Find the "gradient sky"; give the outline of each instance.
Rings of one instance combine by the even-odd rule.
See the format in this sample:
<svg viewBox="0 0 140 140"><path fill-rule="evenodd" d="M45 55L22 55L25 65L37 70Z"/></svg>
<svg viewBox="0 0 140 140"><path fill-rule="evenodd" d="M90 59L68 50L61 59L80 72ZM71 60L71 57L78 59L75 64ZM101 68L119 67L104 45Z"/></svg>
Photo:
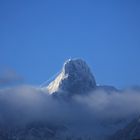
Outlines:
<svg viewBox="0 0 140 140"><path fill-rule="evenodd" d="M26 83L31 84L39 85L60 70L64 61L69 58L83 58L89 64L98 84L112 85L119 87L126 87L132 85L140 85L140 0L116 0L112 1L90 0L48 0L44 1L28 0L0 0L0 70L10 69L14 69L17 73L23 77Z"/></svg>

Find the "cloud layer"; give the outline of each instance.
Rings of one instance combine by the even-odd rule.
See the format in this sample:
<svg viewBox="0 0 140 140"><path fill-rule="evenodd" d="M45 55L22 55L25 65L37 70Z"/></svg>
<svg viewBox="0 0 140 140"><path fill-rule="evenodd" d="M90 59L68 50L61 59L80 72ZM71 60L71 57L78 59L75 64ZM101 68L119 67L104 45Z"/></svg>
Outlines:
<svg viewBox="0 0 140 140"><path fill-rule="evenodd" d="M115 92L109 93L104 90L97 90L87 94L83 95L74 95L71 99L67 100L62 99L54 97L43 91L34 87L28 86L19 86L19 87L0 89L0 120L1 124L4 123L18 124L25 123L36 120L55 121L69 123L74 123L81 124L95 122L103 120L110 120L108 119L114 120L118 119L131 117L140 114L140 94L139 90L131 89L119 92Z"/></svg>

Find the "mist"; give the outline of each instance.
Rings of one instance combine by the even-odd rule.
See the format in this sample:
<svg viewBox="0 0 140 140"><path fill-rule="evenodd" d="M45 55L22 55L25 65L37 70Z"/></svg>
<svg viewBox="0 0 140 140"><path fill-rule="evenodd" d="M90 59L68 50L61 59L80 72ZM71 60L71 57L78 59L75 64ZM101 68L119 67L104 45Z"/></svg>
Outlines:
<svg viewBox="0 0 140 140"><path fill-rule="evenodd" d="M72 124L78 125L79 124L90 124L100 122L104 120L112 120L128 118L135 116L140 114L140 90L130 89L116 92L112 91L113 92L109 93L104 90L97 90L87 93L80 95L75 95L71 97L67 100L50 95L47 91L42 91L42 89L27 85L19 86L11 88L4 88L0 90L0 124L7 125L25 125L30 122L37 121L43 121L59 123Z"/></svg>

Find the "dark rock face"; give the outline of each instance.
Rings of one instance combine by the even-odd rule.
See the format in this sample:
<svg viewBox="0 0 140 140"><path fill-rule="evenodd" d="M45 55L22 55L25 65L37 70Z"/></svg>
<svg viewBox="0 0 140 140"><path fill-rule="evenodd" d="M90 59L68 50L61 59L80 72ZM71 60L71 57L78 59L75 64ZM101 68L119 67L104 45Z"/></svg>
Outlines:
<svg viewBox="0 0 140 140"><path fill-rule="evenodd" d="M133 120L132 122L127 125L124 129L120 130L113 135L110 139L111 140L140 140L140 118Z"/></svg>
<svg viewBox="0 0 140 140"><path fill-rule="evenodd" d="M27 125L23 127L24 126L20 127L10 127L12 128L8 127L2 128L0 130L0 140L52 140L56 139L60 140L62 138L59 138L59 134L61 131L65 132L66 130L66 128L64 126L60 125L55 125L44 122L32 122Z"/></svg>

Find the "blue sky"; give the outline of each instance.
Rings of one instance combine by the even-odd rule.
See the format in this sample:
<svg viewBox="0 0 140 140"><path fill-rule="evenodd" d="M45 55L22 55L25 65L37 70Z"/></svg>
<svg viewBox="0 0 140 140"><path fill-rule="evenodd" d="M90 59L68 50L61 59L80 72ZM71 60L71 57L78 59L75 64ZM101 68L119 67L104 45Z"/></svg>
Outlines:
<svg viewBox="0 0 140 140"><path fill-rule="evenodd" d="M43 82L60 70L63 63L66 59L78 57L85 59L90 66L93 73L96 78L97 83L101 84L112 85L119 87L124 87L132 85L140 85L140 0L118 0L110 1L78 0L48 0L44 1L18 0L0 0L0 70L9 69L14 69L17 73L23 77L26 83L37 85Z"/></svg>

